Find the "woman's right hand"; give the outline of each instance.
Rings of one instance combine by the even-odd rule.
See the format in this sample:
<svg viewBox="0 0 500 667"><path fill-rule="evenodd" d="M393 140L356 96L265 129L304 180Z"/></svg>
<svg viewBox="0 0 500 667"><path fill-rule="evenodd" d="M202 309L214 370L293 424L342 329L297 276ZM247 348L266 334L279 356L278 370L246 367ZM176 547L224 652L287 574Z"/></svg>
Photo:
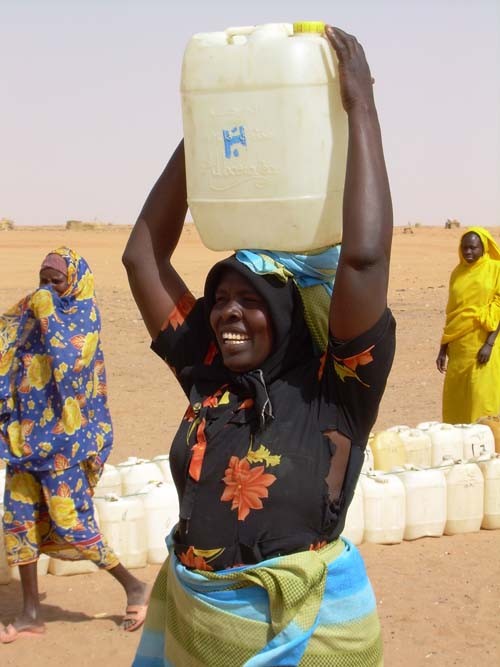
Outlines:
<svg viewBox="0 0 500 667"><path fill-rule="evenodd" d="M447 346L443 344L440 348L436 361L437 370L441 373L445 373L447 366Z"/></svg>

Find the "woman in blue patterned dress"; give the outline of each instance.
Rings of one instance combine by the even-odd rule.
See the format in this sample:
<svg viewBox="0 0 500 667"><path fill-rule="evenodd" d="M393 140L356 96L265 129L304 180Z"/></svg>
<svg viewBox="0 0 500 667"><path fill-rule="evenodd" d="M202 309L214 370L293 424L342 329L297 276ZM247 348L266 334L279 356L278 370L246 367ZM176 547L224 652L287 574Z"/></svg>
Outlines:
<svg viewBox="0 0 500 667"><path fill-rule="evenodd" d="M132 575L119 561L102 536L94 517L93 490L112 447L113 433L107 398L105 369L100 337L101 321L94 293L94 277L86 261L70 248L61 247L48 254L40 268L40 287L0 317L0 456L7 464L3 525L8 560L11 566L19 566L24 608L12 625L0 626L0 642L8 643L23 635L42 634L44 630L37 585L37 562L41 553L67 560L87 559L111 573L124 588L127 596L127 608L124 624L126 631L134 630L142 624L148 593L147 586Z"/></svg>

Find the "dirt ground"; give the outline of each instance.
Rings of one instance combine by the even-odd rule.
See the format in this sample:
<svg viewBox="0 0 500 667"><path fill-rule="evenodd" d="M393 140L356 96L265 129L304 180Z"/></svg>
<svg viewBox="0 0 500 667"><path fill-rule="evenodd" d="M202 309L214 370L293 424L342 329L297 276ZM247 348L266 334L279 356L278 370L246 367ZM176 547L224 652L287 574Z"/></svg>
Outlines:
<svg viewBox="0 0 500 667"><path fill-rule="evenodd" d="M482 531L476 534L420 540L389 546L365 544L360 547L376 594L383 630L386 667L450 666L454 665L490 667L500 665L500 531ZM87 259L94 271L103 323L103 342L106 359L111 408L115 429L115 446L109 462L117 463L132 455L148 458L166 451L185 406L185 399L165 365L148 349L149 339L131 295L120 259L129 231L123 229L89 232L66 231L61 228L0 231L0 312L36 285L38 267L46 252L62 243L73 247ZM397 355L374 430L397 424L415 425L421 421L440 419L442 379L434 367L446 301L448 276L457 260L457 246L461 231L419 227L411 235L395 229L389 302L398 322ZM39 578L48 630L44 638L25 638L10 645L0 645L0 665L11 667L31 667L35 660L41 665L85 667L98 664L114 667L130 665L140 635L123 633L119 626L125 603L120 587L105 572L69 577L46 576ZM177 268L196 295L200 295L207 269L225 254L208 251L201 244L193 225L187 225L174 260ZM20 609L20 589L17 581L0 587L0 619L8 623ZM135 573L151 583L159 567L150 566Z"/></svg>

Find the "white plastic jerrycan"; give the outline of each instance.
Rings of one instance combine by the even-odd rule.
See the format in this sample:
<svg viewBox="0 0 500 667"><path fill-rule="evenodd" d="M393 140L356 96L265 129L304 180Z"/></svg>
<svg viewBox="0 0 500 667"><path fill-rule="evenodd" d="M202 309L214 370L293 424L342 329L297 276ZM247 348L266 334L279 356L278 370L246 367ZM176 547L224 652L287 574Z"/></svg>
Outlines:
<svg viewBox="0 0 500 667"><path fill-rule="evenodd" d="M228 29L222 32L195 34L189 42L184 53L181 86L188 201L193 220L205 245L214 250L254 248L297 252L318 249L341 241L342 203L347 151L347 117L341 101L336 58L324 34L324 23L281 23Z"/></svg>
<svg viewBox="0 0 500 667"><path fill-rule="evenodd" d="M474 423L472 424L456 424L455 427L461 432L463 444L463 459L466 460L480 456L493 454L495 451L495 441L493 433L490 427L485 424Z"/></svg>
<svg viewBox="0 0 500 667"><path fill-rule="evenodd" d="M447 490L447 519L444 532L449 535L479 531L482 523L484 511L484 484L483 475L477 464L468 462L459 462L451 468L446 476Z"/></svg>
<svg viewBox="0 0 500 667"><path fill-rule="evenodd" d="M455 460L461 460L463 457L463 444L461 431L453 425L445 423L440 423L430 427L428 431L432 444L432 466L439 466L443 460L449 457Z"/></svg>
<svg viewBox="0 0 500 667"><path fill-rule="evenodd" d="M484 480L484 507L483 520L480 526L485 529L500 529L500 455L494 454L489 457L485 457L478 461Z"/></svg>
<svg viewBox="0 0 500 667"><path fill-rule="evenodd" d="M145 567L147 563L147 535L143 503L139 495L120 498L109 493L105 498L95 498L95 504L98 510L100 528L103 535L124 566L128 568L134 568Z"/></svg>
<svg viewBox="0 0 500 667"><path fill-rule="evenodd" d="M405 527L405 488L398 476L393 474L385 474L379 471L374 471L360 477L363 490L365 527L364 534L364 541L373 543L388 544L394 544L402 541Z"/></svg>
<svg viewBox="0 0 500 667"><path fill-rule="evenodd" d="M163 474L159 467L152 461L135 457L130 457L117 465L121 478L122 492L123 496L126 496L138 493L142 488L150 482L158 482L163 481Z"/></svg>
<svg viewBox="0 0 500 667"><path fill-rule="evenodd" d="M147 537L147 559L150 564L163 563L168 553L165 538L177 522L179 518L179 507L177 491L173 482L158 482L149 484L142 489L141 496L145 511L145 518Z"/></svg>
<svg viewBox="0 0 500 667"><path fill-rule="evenodd" d="M172 482L173 480L170 467L169 454L162 454L155 456L152 460L160 469L162 473L164 482Z"/></svg>
<svg viewBox="0 0 500 667"><path fill-rule="evenodd" d="M346 517L345 524L342 535L352 542L355 546L361 544L363 540L364 528L364 506L363 489L361 481L358 480L351 503L349 506Z"/></svg>
<svg viewBox="0 0 500 667"><path fill-rule="evenodd" d="M122 485L120 472L115 466L105 463L103 469L103 471L94 491L96 496L102 497L109 493L112 493L119 496L122 495Z"/></svg>
<svg viewBox="0 0 500 667"><path fill-rule="evenodd" d="M436 469L418 469L414 467L407 466L405 470L398 474L405 487L406 505L406 517L404 535L404 540L412 540L427 536L436 537L443 535L446 519L447 506L446 481L443 471Z"/></svg>

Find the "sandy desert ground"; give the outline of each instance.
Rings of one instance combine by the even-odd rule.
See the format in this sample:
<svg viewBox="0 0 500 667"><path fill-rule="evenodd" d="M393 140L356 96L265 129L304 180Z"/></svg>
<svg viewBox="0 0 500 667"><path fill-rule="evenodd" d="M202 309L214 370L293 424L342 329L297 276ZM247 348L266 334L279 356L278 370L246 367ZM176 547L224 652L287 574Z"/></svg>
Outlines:
<svg viewBox="0 0 500 667"><path fill-rule="evenodd" d="M361 548L376 593L384 636L386 666L391 667L449 666L454 665L492 667L500 664L500 531L483 531L474 534L413 541L391 546L363 544ZM103 322L103 342L106 358L111 408L115 427L115 446L109 462L116 463L131 455L148 458L167 451L176 425L185 408L185 399L165 365L149 349L149 339L131 295L120 259L129 231L124 229L86 232L69 231L59 228L0 231L0 311L36 286L39 263L49 250L61 244L69 245L85 256L94 270ZM449 273L457 261L457 246L461 231L421 227L412 234L404 234L402 228L395 229L389 301L398 322L397 355L374 430L397 424L416 425L419 421L439 419L442 379L434 367L442 327ZM0 664L11 667L42 665L87 667L96 664L117 667L130 665L140 635L124 633L119 626L125 603L120 588L106 573L68 577L44 576L40 580L48 631L43 639L22 639L11 645L0 645ZM175 257L176 266L196 295L201 295L204 276L211 265L225 254L208 251L202 246L193 225L187 225ZM0 587L0 620L11 621L21 605L18 582ZM135 572L146 581L153 581L158 567L152 566ZM500 230L492 230L498 239Z"/></svg>

